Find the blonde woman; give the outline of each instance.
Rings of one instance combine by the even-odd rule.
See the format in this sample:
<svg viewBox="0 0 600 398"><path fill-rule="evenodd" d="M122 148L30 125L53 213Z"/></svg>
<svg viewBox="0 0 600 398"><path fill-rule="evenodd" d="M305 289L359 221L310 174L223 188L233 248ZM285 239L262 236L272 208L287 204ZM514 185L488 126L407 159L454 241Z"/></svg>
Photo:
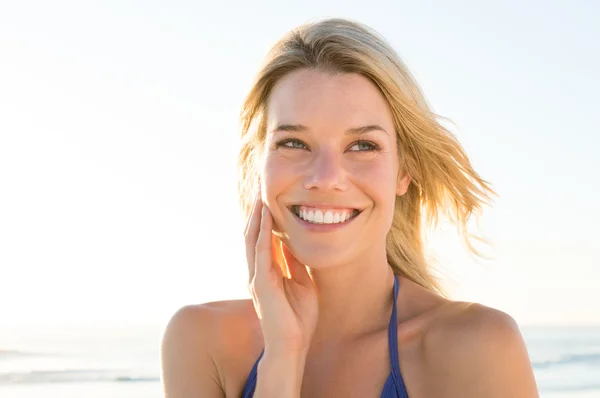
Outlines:
<svg viewBox="0 0 600 398"><path fill-rule="evenodd" d="M241 115L242 140L239 183L241 204L249 218L245 233L251 300L215 302L181 308L172 318L163 335L162 359L164 392L167 398L270 397L394 397L527 398L539 396L524 342L515 321L505 313L477 304L452 301L445 297L425 258L422 235L442 215L449 216L469 243L465 224L494 196L491 187L475 171L457 140L442 126L404 64L383 38L363 24L341 19L329 19L294 28L272 48L245 101Z"/></svg>

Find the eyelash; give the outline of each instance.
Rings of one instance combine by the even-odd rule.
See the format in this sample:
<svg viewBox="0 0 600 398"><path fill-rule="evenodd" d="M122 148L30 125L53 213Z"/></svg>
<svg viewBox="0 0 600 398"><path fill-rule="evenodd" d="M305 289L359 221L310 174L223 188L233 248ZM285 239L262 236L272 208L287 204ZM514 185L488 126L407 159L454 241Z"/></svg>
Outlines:
<svg viewBox="0 0 600 398"><path fill-rule="evenodd" d="M380 151L381 147L375 143L370 141L364 140L360 140L353 143L350 147L357 145L368 145L371 149L354 151L355 152L371 152ZM308 146L301 141L297 139L283 139L275 144L275 148L277 149L283 146L288 149L305 149L301 148L285 146L285 144L293 142L294 143L299 143L306 147Z"/></svg>

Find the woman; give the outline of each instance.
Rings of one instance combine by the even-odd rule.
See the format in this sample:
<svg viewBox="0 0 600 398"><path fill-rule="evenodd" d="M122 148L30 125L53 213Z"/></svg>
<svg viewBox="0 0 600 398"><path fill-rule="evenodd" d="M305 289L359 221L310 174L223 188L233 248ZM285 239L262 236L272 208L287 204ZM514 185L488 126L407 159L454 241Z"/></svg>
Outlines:
<svg viewBox="0 0 600 398"><path fill-rule="evenodd" d="M252 300L216 302L182 308L172 318L164 333L162 353L164 391L167 398L284 397L538 397L537 391L526 348L516 323L508 314L476 304L448 300L425 260L421 226L434 224L439 214L449 216L466 238L466 221L489 201L494 192L475 172L458 142L437 120L405 66L385 40L363 25L339 18L301 26L291 31L273 47L244 104L242 114L242 148L240 154L240 187L242 208L249 214L245 234Z"/></svg>

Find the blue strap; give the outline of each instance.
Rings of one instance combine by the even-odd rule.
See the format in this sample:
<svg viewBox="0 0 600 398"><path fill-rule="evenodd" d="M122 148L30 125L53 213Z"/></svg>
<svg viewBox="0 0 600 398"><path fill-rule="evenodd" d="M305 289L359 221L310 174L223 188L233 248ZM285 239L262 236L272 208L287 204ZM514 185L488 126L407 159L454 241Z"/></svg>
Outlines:
<svg viewBox="0 0 600 398"><path fill-rule="evenodd" d="M253 397L256 386L257 372L257 368L262 357L264 353L264 347L258 358L254 364L252 368L243 390L242 393L242 398L251 398Z"/></svg>
<svg viewBox="0 0 600 398"><path fill-rule="evenodd" d="M391 374L393 382L398 398L409 398L406 389L399 367L397 321L397 301L399 289L399 283L397 275L394 275L394 294L393 307L388 330L388 343L391 366ZM257 373L257 368L261 359L264 354L264 348L251 370L242 393L242 398L252 398L256 387ZM386 397L388 390L388 383L386 383L382 397Z"/></svg>
<svg viewBox="0 0 600 398"><path fill-rule="evenodd" d="M404 381L401 375L399 367L398 344L397 321L397 301L399 289L399 283L397 275L394 275L394 294L393 307L388 330L388 345L392 371L392 375L396 389L399 398L408 398Z"/></svg>

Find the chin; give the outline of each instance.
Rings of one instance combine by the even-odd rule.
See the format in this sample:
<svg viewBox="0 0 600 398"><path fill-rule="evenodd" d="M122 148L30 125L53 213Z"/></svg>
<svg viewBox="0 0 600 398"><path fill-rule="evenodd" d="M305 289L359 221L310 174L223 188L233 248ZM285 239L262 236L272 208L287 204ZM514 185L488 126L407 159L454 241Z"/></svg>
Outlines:
<svg viewBox="0 0 600 398"><path fill-rule="evenodd" d="M349 248L349 245L342 246L325 242L318 244L305 244L307 243L291 244L288 242L285 243L298 261L313 269L323 269L336 267L348 262L352 258L356 257Z"/></svg>

